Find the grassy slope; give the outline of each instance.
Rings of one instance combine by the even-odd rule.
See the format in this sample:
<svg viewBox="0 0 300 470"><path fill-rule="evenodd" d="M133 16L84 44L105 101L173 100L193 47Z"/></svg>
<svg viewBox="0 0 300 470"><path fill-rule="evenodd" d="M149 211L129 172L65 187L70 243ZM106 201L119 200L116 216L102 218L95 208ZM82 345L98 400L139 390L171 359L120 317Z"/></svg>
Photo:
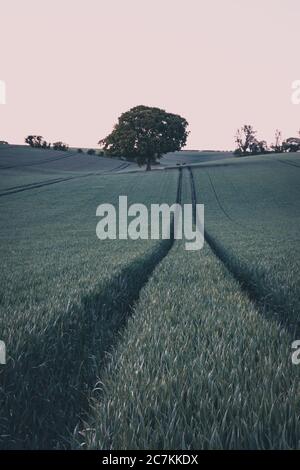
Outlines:
<svg viewBox="0 0 300 470"><path fill-rule="evenodd" d="M40 171L72 171L81 173L87 171L112 169L124 162L118 159L107 158L96 155L89 155L72 150L66 151L44 150L27 146L16 145L0 146L0 169L3 170L13 169L17 171L30 168L33 172Z"/></svg>
<svg viewBox="0 0 300 470"><path fill-rule="evenodd" d="M105 352L110 348L124 321L139 285L146 281L147 272L169 248L158 241L99 241L96 237L96 207L104 201L117 205L119 194L129 195L129 202L143 202L147 204L160 201L175 202L177 186L177 171L166 174L137 176L133 175L119 176L117 190L115 177L104 176L66 182L58 185L11 195L0 200L1 227L0 318L1 339L6 342L9 361L1 371L0 406L0 446L6 448L12 447L25 448L66 446L87 398L88 386L94 386Z"/></svg>
<svg viewBox="0 0 300 470"><path fill-rule="evenodd" d="M214 255L206 243L201 252L190 252L184 251L182 242L177 242L168 255L156 269L148 284L143 288L140 298L121 341L102 380L100 395L96 396L93 408L93 421L88 423L85 444L89 448L121 449L136 448L149 449L256 448L298 448L300 431L299 416L299 371L291 362L290 336L274 322L266 320L256 309L224 266ZM190 197L186 173L183 186L186 202Z"/></svg>
<svg viewBox="0 0 300 470"><path fill-rule="evenodd" d="M18 146L14 145L6 146L0 145L0 200L4 192L20 190L25 192L29 186L35 184L40 185L44 184L47 185L56 180L68 178L80 178L90 174L110 173L125 167L136 168L136 164L128 163L116 158L106 158L93 155L81 154L73 150L65 152L61 151L34 149L27 146Z"/></svg>

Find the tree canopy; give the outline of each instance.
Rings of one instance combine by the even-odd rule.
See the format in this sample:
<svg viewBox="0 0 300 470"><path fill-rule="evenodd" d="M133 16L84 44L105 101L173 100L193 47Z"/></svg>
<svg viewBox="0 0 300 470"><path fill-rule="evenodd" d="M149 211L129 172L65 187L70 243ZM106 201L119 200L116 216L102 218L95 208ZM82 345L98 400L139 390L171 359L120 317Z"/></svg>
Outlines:
<svg viewBox="0 0 300 470"><path fill-rule="evenodd" d="M188 134L187 128L188 123L185 119L178 115L170 113L158 108L139 105L122 114L119 119L112 132L106 137L98 142L107 153L113 156L123 157L135 160L140 166L146 164L147 170L151 169L151 164L168 152L176 151L181 149L185 145Z"/></svg>

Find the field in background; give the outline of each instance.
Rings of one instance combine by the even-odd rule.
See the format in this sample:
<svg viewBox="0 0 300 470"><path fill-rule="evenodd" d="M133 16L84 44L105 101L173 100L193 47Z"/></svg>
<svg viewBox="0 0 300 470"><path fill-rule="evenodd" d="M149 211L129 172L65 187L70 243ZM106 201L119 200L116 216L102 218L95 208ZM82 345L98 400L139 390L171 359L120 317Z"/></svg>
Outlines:
<svg viewBox="0 0 300 470"><path fill-rule="evenodd" d="M0 145L0 169L1 173L0 184L0 197L3 192L20 191L25 191L33 185L44 185L55 184L60 181L65 181L66 179L84 177L93 174L95 175L144 170L144 168L139 168L135 163L126 161L116 158L108 158L97 155L88 155L85 153L78 153L75 149L65 152L63 151L45 150L18 145ZM232 156L232 153L220 152L193 152L183 151L168 154L161 159L159 165L154 165L152 169L162 169L178 165L183 163L188 164L192 164L203 163L209 161L221 160Z"/></svg>
<svg viewBox="0 0 300 470"><path fill-rule="evenodd" d="M299 371L291 362L291 343L299 332L299 240L300 216L299 154L233 158L231 154L182 152L164 157L161 167L186 163L181 180L177 169L146 173L120 174L137 168L123 161L69 152L45 151L18 146L0 147L0 339L7 343L8 363L0 368L0 448L65 448L82 446L94 448L299 448ZM117 205L119 195L128 195L129 203L173 203L180 195L179 181L182 181L181 202L205 203L206 245L201 252L186 252L179 241L99 241L96 237L96 207L104 201Z"/></svg>
<svg viewBox="0 0 300 470"><path fill-rule="evenodd" d="M136 168L135 164L117 159L106 158L95 155L89 155L77 152L72 150L66 151L43 150L26 146L13 146L0 145L0 170L1 174L0 183L0 198L3 193L12 192L24 192L33 187L31 186L40 187L50 185L65 181L69 179L76 179L93 174L111 173L126 168Z"/></svg>
<svg viewBox="0 0 300 470"><path fill-rule="evenodd" d="M233 152L226 152L204 151L192 151L184 150L179 152L170 153L162 157L160 161L162 165L167 167L172 166L179 164L184 164L186 165L203 163L208 162L213 162L222 160L227 159L233 157Z"/></svg>

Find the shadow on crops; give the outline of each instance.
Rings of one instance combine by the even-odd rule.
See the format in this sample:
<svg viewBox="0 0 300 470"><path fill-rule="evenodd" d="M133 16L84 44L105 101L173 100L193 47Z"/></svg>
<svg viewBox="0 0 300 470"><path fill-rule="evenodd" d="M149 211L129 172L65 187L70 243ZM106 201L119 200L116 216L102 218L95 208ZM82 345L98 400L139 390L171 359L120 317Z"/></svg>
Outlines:
<svg viewBox="0 0 300 470"><path fill-rule="evenodd" d="M238 258L228 251L205 230L205 239L216 257L224 264L227 269L239 284L242 290L256 306L257 310L267 318L276 321L280 326L284 328L295 338L299 337L300 333L300 323L297 317L298 313L293 305L292 306L288 299L290 293L281 288L271 292L267 284L263 284L262 280L264 273L249 266L245 263L241 262ZM187 167L189 171L193 209L193 217L195 222L196 206L196 191L194 177L191 167ZM294 298L298 298L296 292Z"/></svg>
<svg viewBox="0 0 300 470"><path fill-rule="evenodd" d="M143 287L155 268L168 253L174 242L174 229L172 220L170 239L161 241L158 245L141 257L135 260L106 283L99 286L99 290L82 297L80 304L72 305L63 312L58 312L43 330L35 331L22 335L22 344L15 345L15 357L9 360L0 372L0 449L43 449L70 448L73 441L74 430L84 416L88 408L90 394L101 371L106 362L107 354L114 347L122 330ZM177 194L177 203L181 198L182 174L179 170Z"/></svg>
<svg viewBox="0 0 300 470"><path fill-rule="evenodd" d="M238 259L233 254L229 252L205 230L205 239L216 256L225 266L231 274L238 282L243 292L245 292L249 298L255 305L258 311L268 319L275 321L295 338L299 337L300 333L300 322L294 307L289 300L290 293L282 288L271 291L267 283L263 284L262 279L264 276L264 272L258 269L252 268Z"/></svg>
<svg viewBox="0 0 300 470"><path fill-rule="evenodd" d="M105 362L107 353L114 345L129 316L142 288L158 263L165 257L172 245L173 239L163 241L149 253L133 262L99 290L83 297L80 304L70 307L53 321L42 334L29 336L18 360L8 362L1 374L0 399L1 403L0 420L0 447L4 449L65 448L70 447L72 434L82 415L87 408L89 392L93 389L99 371Z"/></svg>

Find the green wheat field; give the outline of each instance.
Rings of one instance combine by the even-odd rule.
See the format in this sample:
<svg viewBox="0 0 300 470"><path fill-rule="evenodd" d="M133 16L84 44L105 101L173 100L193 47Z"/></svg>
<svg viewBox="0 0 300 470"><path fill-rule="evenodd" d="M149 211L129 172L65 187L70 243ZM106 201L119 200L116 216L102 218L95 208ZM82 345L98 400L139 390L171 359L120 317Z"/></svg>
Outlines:
<svg viewBox="0 0 300 470"><path fill-rule="evenodd" d="M0 449L300 449L300 367L292 363L292 342L300 338L300 239L300 153L292 153L236 158L231 153L180 152L166 156L152 172L140 171L133 163L91 155L0 145L0 337L7 347L7 363L0 366ZM99 240L96 236L96 207L103 202L118 205L119 195L128 195L128 203L197 203L205 205L205 244L201 251L186 251L181 240Z"/></svg>

